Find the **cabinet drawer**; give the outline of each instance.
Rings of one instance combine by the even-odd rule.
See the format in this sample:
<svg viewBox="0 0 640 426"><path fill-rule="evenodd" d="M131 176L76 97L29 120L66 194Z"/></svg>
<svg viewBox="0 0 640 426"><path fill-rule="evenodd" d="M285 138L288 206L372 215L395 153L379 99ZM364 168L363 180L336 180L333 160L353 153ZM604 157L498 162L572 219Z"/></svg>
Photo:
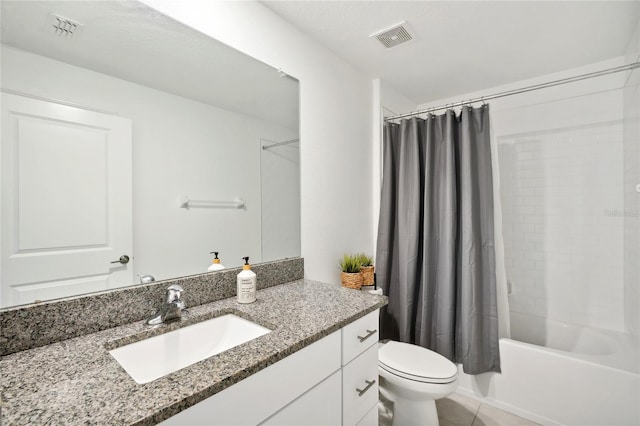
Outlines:
<svg viewBox="0 0 640 426"><path fill-rule="evenodd" d="M378 345L373 345L343 368L343 425L347 426L354 425L364 417L378 402Z"/></svg>
<svg viewBox="0 0 640 426"><path fill-rule="evenodd" d="M342 365L345 365L357 356L379 340L378 324L379 318L379 310L376 310L346 326L342 330Z"/></svg>
<svg viewBox="0 0 640 426"><path fill-rule="evenodd" d="M378 406L376 403L370 410L357 424L356 426L378 426L379 421Z"/></svg>

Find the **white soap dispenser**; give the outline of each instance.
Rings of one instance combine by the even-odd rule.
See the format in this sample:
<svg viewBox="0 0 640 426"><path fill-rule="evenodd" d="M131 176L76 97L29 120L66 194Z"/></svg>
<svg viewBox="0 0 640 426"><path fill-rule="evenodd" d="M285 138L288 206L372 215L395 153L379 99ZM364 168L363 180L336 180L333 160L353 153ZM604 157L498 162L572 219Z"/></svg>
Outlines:
<svg viewBox="0 0 640 426"><path fill-rule="evenodd" d="M224 265L221 264L217 254L220 252L210 252L210 254L214 254L214 259L212 260L212 264L209 266L208 271L210 272L217 271L225 269Z"/></svg>
<svg viewBox="0 0 640 426"><path fill-rule="evenodd" d="M243 269L237 276L237 301L240 303L252 303L256 301L256 275L250 268L249 257L243 257L245 264L243 265Z"/></svg>

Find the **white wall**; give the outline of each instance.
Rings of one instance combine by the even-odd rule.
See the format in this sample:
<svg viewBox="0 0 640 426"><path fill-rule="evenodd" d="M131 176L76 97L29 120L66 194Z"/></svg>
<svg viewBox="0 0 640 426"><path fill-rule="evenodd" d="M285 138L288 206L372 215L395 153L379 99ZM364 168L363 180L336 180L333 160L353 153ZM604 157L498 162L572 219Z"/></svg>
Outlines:
<svg viewBox="0 0 640 426"><path fill-rule="evenodd" d="M622 259L623 220L614 213L623 209L622 184L622 90L624 74L612 75L490 101L493 137L498 140L507 278L513 287L509 302L512 310L546 316L553 319L617 330L624 330ZM459 96L419 106L423 108L499 92L620 65L624 59L619 58L589 66Z"/></svg>
<svg viewBox="0 0 640 426"><path fill-rule="evenodd" d="M372 252L372 155L371 80L258 2L247 2L188 0L179 1L157 0L143 0L146 4L208 35L276 68L280 68L300 81L300 101L301 203L302 254L305 258L305 273L308 278L329 282L339 282L338 259L344 252L361 251Z"/></svg>
<svg viewBox="0 0 640 426"><path fill-rule="evenodd" d="M2 45L2 88L63 101L115 113L133 120L133 206L134 273L151 274L159 279L204 272L211 263L210 251L218 250L225 266L240 265L242 256L251 256L253 261L260 261L261 246L260 137L278 141L297 137L296 131L208 105L39 56ZM201 208L183 209L178 207L181 194L196 199L231 200L238 195L246 200L246 210Z"/></svg>
<svg viewBox="0 0 640 426"><path fill-rule="evenodd" d="M625 326L628 331L636 335L640 335L640 188L636 188L640 183L640 69L636 69L629 73L624 89L624 140L623 144L624 162L624 285L624 302ZM640 21L630 42L627 51L626 59L628 63L640 61Z"/></svg>

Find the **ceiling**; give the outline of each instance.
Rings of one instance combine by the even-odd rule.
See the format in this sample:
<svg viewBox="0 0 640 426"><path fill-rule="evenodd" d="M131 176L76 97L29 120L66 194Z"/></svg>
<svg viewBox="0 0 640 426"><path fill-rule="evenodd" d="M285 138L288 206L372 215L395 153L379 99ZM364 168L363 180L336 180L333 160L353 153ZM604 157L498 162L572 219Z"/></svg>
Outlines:
<svg viewBox="0 0 640 426"><path fill-rule="evenodd" d="M173 20L138 2L126 1L24 1L2 0L2 43L67 63L243 114L256 117L294 129L298 129L298 81L281 77L275 69ZM78 22L84 25L79 33L70 38L56 36L47 20L50 12Z"/></svg>
<svg viewBox="0 0 640 426"><path fill-rule="evenodd" d="M380 78L413 101L416 105L592 63L623 55L640 17L640 1L330 1L283 1L261 0L264 5L371 77ZM406 20L412 41L388 49L369 35Z"/></svg>

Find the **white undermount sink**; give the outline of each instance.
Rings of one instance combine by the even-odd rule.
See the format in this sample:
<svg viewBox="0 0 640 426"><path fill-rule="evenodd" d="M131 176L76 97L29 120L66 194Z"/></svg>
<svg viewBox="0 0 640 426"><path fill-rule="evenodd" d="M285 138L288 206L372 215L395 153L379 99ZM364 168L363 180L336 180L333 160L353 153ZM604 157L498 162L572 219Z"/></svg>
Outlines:
<svg viewBox="0 0 640 426"><path fill-rule="evenodd" d="M272 330L232 314L228 314L204 321L169 332L114 349L109 352L138 384L142 384L150 382L156 379L266 334Z"/></svg>

